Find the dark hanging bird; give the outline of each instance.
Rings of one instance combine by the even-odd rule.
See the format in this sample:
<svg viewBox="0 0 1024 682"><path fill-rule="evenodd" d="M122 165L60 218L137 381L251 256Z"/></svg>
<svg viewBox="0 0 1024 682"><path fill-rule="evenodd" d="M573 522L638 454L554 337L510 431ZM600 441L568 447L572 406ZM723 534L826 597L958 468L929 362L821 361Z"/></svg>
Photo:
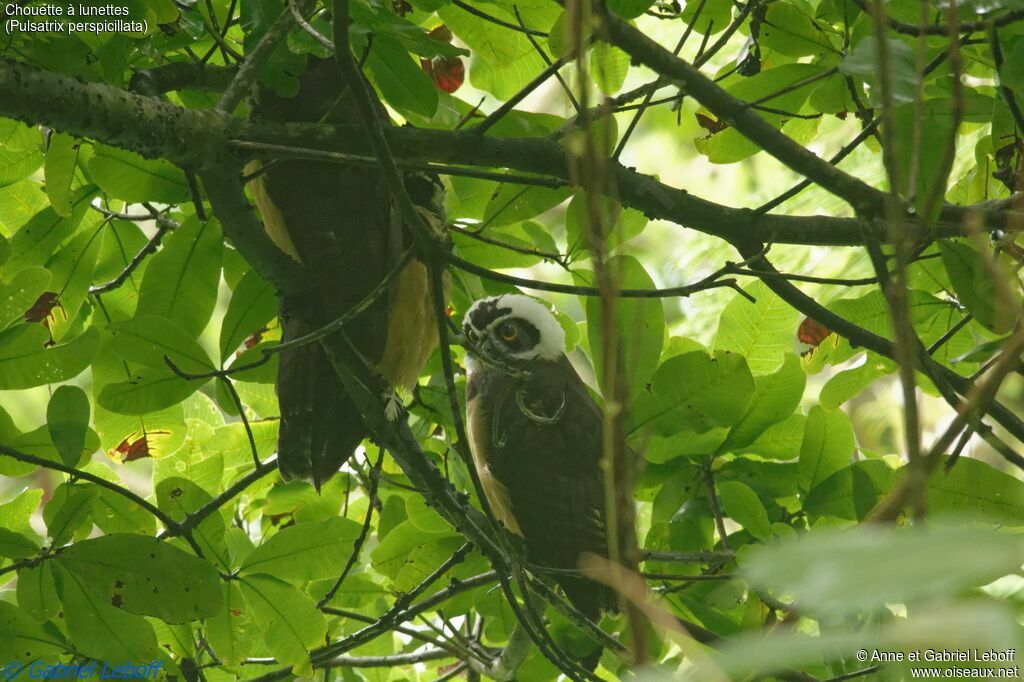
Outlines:
<svg viewBox="0 0 1024 682"><path fill-rule="evenodd" d="M317 161L286 159L248 164L246 171L253 178L250 187L267 231L277 246L301 263L312 281L311 290L281 302L282 341L289 341L316 330L302 321L302 312L314 311L317 319L334 320L372 293L400 263L413 238L399 217L381 172L376 168ZM318 489L340 468L367 434L367 428L318 342L281 353L276 386L281 412L277 459L283 480L299 478L311 480ZM438 339L428 269L413 257L383 295L344 328L355 349L375 366L393 390L411 391ZM311 57L296 97L281 97L262 87L256 93L252 116L257 119L363 125L350 91L335 60ZM428 223L441 233L445 224L443 184L434 176L411 172L405 176L406 189ZM446 275L444 297L447 302L449 285ZM387 119L382 105L377 114Z"/></svg>
<svg viewBox="0 0 1024 682"><path fill-rule="evenodd" d="M463 332L467 341L467 427L473 461L493 515L511 532L523 538L530 563L554 569L578 569L584 552L608 557L605 521L605 489L602 467L602 414L565 354L565 332L549 309L535 299L520 295L506 295L477 301L464 316ZM607 588L582 576L553 574L571 602L592 619L598 619L601 610L614 607L613 593Z"/></svg>

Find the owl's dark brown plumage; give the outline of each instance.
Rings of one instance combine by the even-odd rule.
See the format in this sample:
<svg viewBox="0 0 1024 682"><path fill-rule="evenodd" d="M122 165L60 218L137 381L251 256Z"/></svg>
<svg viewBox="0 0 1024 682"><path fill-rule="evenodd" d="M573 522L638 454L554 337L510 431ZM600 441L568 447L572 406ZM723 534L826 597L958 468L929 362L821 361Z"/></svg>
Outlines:
<svg viewBox="0 0 1024 682"><path fill-rule="evenodd" d="M381 172L377 168L307 160L277 160L251 163L246 170L255 176L250 187L269 235L281 249L303 264L313 283L309 291L281 302L282 341L288 341L314 331L302 318L333 320L363 300L396 268L412 239L393 209L393 202ZM318 342L281 353L276 387L281 411L277 461L283 477L310 479L318 488L338 470L367 434L367 428ZM426 269L420 261L412 259L386 293L344 328L357 351L379 370L393 388L406 390L414 384L437 339ZM281 97L261 87L254 98L253 118L278 121L321 122L361 125L361 119L335 60L311 57L296 97ZM413 202L435 215L439 229L443 227L443 188L435 177L409 173L405 182Z"/></svg>
<svg viewBox="0 0 1024 682"><path fill-rule="evenodd" d="M608 557L605 522L605 489L602 468L602 414L564 353L562 331L550 313L530 298L505 296L478 303L467 315L466 331L485 352L508 368L479 357L469 362L467 393L467 418L473 459L494 515L512 532L522 536L531 563L555 569L577 569L585 552ZM573 605L592 618L615 604L609 589L585 577L553 573ZM507 324L517 324L514 341L501 338L513 333ZM532 348L540 349L535 357L529 357Z"/></svg>

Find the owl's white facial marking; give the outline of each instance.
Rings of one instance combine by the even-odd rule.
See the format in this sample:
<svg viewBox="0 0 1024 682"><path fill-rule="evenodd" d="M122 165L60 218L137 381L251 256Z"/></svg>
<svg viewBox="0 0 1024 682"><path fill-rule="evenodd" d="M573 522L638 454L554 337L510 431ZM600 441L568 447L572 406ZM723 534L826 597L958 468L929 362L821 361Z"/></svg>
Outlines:
<svg viewBox="0 0 1024 682"><path fill-rule="evenodd" d="M500 360L555 360L565 353L565 333L549 308L539 301L524 295L510 294L477 300L464 317L463 331L471 342L479 348L480 352Z"/></svg>

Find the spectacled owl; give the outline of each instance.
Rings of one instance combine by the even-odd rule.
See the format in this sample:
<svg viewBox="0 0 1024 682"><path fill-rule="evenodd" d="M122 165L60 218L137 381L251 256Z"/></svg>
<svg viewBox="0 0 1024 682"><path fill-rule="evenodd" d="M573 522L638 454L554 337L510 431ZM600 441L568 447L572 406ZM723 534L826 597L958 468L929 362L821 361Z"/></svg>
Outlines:
<svg viewBox="0 0 1024 682"><path fill-rule="evenodd" d="M546 305L524 295L505 295L477 301L464 316L463 333L467 341L467 432L474 464L493 515L511 532L523 538L529 562L554 569L578 569L581 556L586 552L608 557L605 521L605 488L602 467L602 413L566 356L564 330ZM595 620L603 609L614 607L609 589L584 577L562 574L555 577L572 603L581 611Z"/></svg>
<svg viewBox="0 0 1024 682"><path fill-rule="evenodd" d="M314 319L334 320L370 295L399 264L413 238L397 212L382 173L377 168L308 160L281 159L270 162L251 162L245 170L253 178L250 188L268 233L277 246L301 263L313 284L310 291L281 301L282 342L297 338L316 330L304 322L304 312L315 312ZM281 412L277 462L284 480L299 478L311 480L318 489L337 471L367 434L367 427L319 344L315 342L281 353L276 386ZM344 327L355 349L376 368L392 389L411 391L438 339L430 281L425 265L414 257L381 297ZM256 119L362 125L361 117L335 60L311 57L296 97L281 97L262 87L257 90L252 114ZM444 230L444 189L436 176L411 172L404 177L407 191L427 222L440 233ZM385 109L378 102L378 115L388 121ZM444 297L447 302L450 284L446 273ZM370 88L366 82L352 85Z"/></svg>

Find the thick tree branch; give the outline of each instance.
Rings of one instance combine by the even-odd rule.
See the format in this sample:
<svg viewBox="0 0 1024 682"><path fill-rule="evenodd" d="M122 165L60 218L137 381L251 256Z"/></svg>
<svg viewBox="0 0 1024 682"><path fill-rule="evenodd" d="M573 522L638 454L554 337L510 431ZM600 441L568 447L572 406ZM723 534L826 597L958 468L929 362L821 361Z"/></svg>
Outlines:
<svg viewBox="0 0 1024 682"><path fill-rule="evenodd" d="M324 124L276 124L244 121L209 110L186 109L150 97L140 96L104 84L84 82L17 62L0 59L0 115L94 139L150 157L162 157L184 167L214 167L226 163L241 163L229 141L237 140L371 156L372 152L357 126L335 126ZM654 219L663 219L732 241L833 245L860 245L861 237L856 221L849 218L759 215L749 209L730 208L694 196L616 163L610 164L622 202ZM487 168L505 168L570 182L564 148L551 140L538 138L501 139L467 133L401 127L386 130L391 148L397 152L396 161L426 161L455 163ZM1019 212L1003 203L943 208L935 230L935 238L964 235L963 219L973 212L990 229L1000 229L1024 219Z"/></svg>

